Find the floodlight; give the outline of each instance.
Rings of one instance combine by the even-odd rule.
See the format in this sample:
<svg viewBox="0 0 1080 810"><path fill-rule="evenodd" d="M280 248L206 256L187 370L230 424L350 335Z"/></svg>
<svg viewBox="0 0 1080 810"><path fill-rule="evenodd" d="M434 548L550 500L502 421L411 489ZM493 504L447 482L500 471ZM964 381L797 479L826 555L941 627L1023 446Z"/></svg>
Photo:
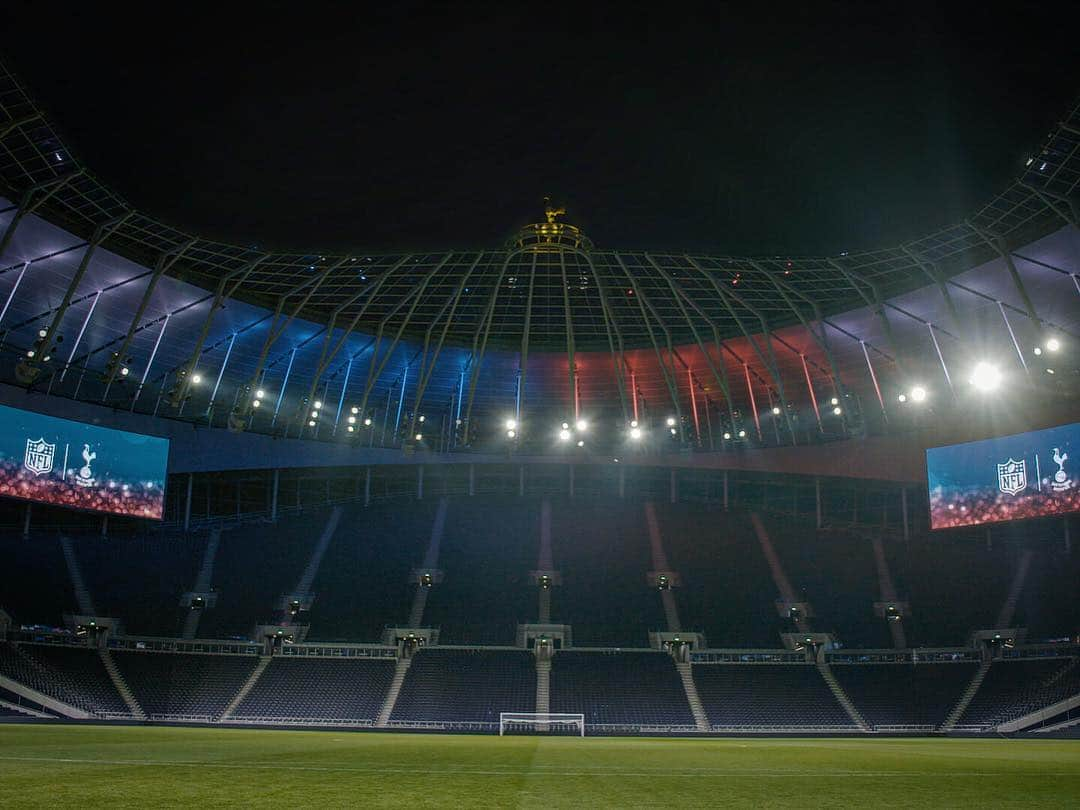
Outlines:
<svg viewBox="0 0 1080 810"><path fill-rule="evenodd" d="M726 440L730 440L731 436L730 432L725 432L723 435L723 439Z"/></svg>
<svg viewBox="0 0 1080 810"><path fill-rule="evenodd" d="M980 361L975 366L972 371L970 378L971 384L979 390L983 392L991 392L999 387L1002 381L1002 374L999 368L995 365L986 361Z"/></svg>
<svg viewBox="0 0 1080 810"><path fill-rule="evenodd" d="M257 408L261 406L261 400L255 399L252 403L252 407Z"/></svg>
<svg viewBox="0 0 1080 810"><path fill-rule="evenodd" d="M839 401L837 397L832 397L830 401L830 404L834 406L838 405Z"/></svg>
<svg viewBox="0 0 1080 810"><path fill-rule="evenodd" d="M564 428L559 431L559 439L562 441L566 441L571 438L571 434L569 430Z"/></svg>
<svg viewBox="0 0 1080 810"><path fill-rule="evenodd" d="M261 399L265 398L265 394L264 390L260 388L256 390L255 396L257 399Z"/></svg>
<svg viewBox="0 0 1080 810"><path fill-rule="evenodd" d="M352 406L350 410L353 415L355 415L359 413L359 408L356 406Z"/></svg>
<svg viewBox="0 0 1080 810"><path fill-rule="evenodd" d="M193 385L197 385L202 382L202 378L200 374L196 373L192 375L191 381Z"/></svg>
<svg viewBox="0 0 1080 810"><path fill-rule="evenodd" d="M642 432L640 428L636 427L632 427L630 433L630 438L636 441L642 439Z"/></svg>
<svg viewBox="0 0 1080 810"><path fill-rule="evenodd" d="M579 447L583 447L584 446L584 442L583 440L579 440L577 443L578 448Z"/></svg>
<svg viewBox="0 0 1080 810"><path fill-rule="evenodd" d="M372 422L372 420L369 416L364 419L364 425L367 426L371 426Z"/></svg>
<svg viewBox="0 0 1080 810"><path fill-rule="evenodd" d="M319 416L319 412L318 410L314 410L311 412L311 416L313 419L318 417Z"/></svg>
<svg viewBox="0 0 1080 810"><path fill-rule="evenodd" d="M901 403L905 403L907 400L907 395L901 392L898 396L898 401Z"/></svg>
<svg viewBox="0 0 1080 810"><path fill-rule="evenodd" d="M631 420L630 424L631 428L637 428L638 426L638 422L635 418L634 420Z"/></svg>
<svg viewBox="0 0 1080 810"><path fill-rule="evenodd" d="M317 423L313 420L309 420L309 423L308 423L310 427L314 427L316 424Z"/></svg>
<svg viewBox="0 0 1080 810"><path fill-rule="evenodd" d="M512 430L516 429L517 425L516 420L512 418L508 418L505 422L505 426L507 430Z"/></svg>
<svg viewBox="0 0 1080 810"><path fill-rule="evenodd" d="M569 423L565 422L564 421L561 425L562 430L565 431L569 430Z"/></svg>
<svg viewBox="0 0 1080 810"><path fill-rule="evenodd" d="M738 431L738 437L741 438L745 438L746 434L746 430L742 429Z"/></svg>
<svg viewBox="0 0 1080 810"><path fill-rule="evenodd" d="M423 437L422 433L417 433L414 437L416 441L420 441L424 438Z"/></svg>
<svg viewBox="0 0 1080 810"><path fill-rule="evenodd" d="M781 410L779 406L774 406L772 409L772 413L775 415L779 415L781 412Z"/></svg>
<svg viewBox="0 0 1080 810"><path fill-rule="evenodd" d="M356 417L350 415L347 419L348 423L351 425L356 423Z"/></svg>
<svg viewBox="0 0 1080 810"><path fill-rule="evenodd" d="M1042 353L1042 348L1037 346L1033 348L1033 352L1036 356L1040 356Z"/></svg>
<svg viewBox="0 0 1080 810"><path fill-rule="evenodd" d="M506 432L507 437L511 439L515 438L516 436L516 431L513 429L508 429Z"/></svg>
<svg viewBox="0 0 1080 810"><path fill-rule="evenodd" d="M583 419L579 419L576 423L576 429L580 432L585 432L588 427L587 421Z"/></svg>
<svg viewBox="0 0 1080 810"><path fill-rule="evenodd" d="M1045 346L1048 351L1055 352L1060 349L1060 342L1057 338L1051 337L1046 341Z"/></svg>
<svg viewBox="0 0 1080 810"><path fill-rule="evenodd" d="M926 400L927 396L927 391L924 387L916 385L912 388L910 393L911 399L915 402L922 402Z"/></svg>
<svg viewBox="0 0 1080 810"><path fill-rule="evenodd" d="M668 427L673 427L676 423L676 421L674 417L669 416L666 420L666 423Z"/></svg>
<svg viewBox="0 0 1080 810"><path fill-rule="evenodd" d="M673 427L669 429L672 436L673 436L677 435L677 429Z"/></svg>
<svg viewBox="0 0 1080 810"><path fill-rule="evenodd" d="M842 409L838 406L833 408L833 412L835 415L839 415L842 413Z"/></svg>
<svg viewBox="0 0 1080 810"><path fill-rule="evenodd" d="M425 415L421 415L418 417L418 421L421 423L425 422L425 418L426 419Z"/></svg>
<svg viewBox="0 0 1080 810"><path fill-rule="evenodd" d="M347 428L348 432L354 432L355 429L353 425L348 425Z"/></svg>
<svg viewBox="0 0 1080 810"><path fill-rule="evenodd" d="M316 410L321 409L322 405L322 401L316 400L313 405L313 406Z"/></svg>

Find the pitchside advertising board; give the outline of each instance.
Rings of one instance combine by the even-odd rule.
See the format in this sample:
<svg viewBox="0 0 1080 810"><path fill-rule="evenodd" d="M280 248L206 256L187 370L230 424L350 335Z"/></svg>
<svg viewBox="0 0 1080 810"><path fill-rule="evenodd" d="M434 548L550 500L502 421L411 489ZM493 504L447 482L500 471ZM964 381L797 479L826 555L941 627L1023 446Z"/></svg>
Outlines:
<svg viewBox="0 0 1080 810"><path fill-rule="evenodd" d="M927 468L930 503L931 529L940 529L1061 514L1080 510L1080 423L1059 427L927 450Z"/></svg>
<svg viewBox="0 0 1080 810"><path fill-rule="evenodd" d="M166 473L169 444L168 440L0 406L0 495L85 510L160 520L163 516Z"/></svg>

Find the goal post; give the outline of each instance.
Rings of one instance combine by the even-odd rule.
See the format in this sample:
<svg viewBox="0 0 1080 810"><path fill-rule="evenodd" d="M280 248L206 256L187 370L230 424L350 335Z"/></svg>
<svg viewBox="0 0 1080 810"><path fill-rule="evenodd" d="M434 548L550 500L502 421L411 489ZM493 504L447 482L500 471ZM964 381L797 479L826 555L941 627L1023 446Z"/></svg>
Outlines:
<svg viewBox="0 0 1080 810"><path fill-rule="evenodd" d="M525 733L548 733L562 731L575 730L578 736L585 737L585 721L583 713L549 713L527 712L501 712L499 722L499 735L504 736L508 731L519 730Z"/></svg>

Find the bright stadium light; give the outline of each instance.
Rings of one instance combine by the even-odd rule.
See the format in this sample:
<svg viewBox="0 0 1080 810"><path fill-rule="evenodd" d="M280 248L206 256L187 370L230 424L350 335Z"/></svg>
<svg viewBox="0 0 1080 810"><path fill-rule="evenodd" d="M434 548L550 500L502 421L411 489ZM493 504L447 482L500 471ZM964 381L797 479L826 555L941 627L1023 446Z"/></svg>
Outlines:
<svg viewBox="0 0 1080 810"><path fill-rule="evenodd" d="M416 433L415 436L415 440L418 441L422 441L423 437L423 433Z"/></svg>
<svg viewBox="0 0 1080 810"><path fill-rule="evenodd" d="M638 426L638 422L635 418L634 420L631 420L630 424L631 428L637 428Z"/></svg>
<svg viewBox="0 0 1080 810"><path fill-rule="evenodd" d="M587 421L583 419L579 419L576 423L576 429L580 432L584 432L588 429L588 425Z"/></svg>
<svg viewBox="0 0 1080 810"><path fill-rule="evenodd" d="M779 415L781 412L781 410L779 406L774 406L772 409L772 413L775 415Z"/></svg>
<svg viewBox="0 0 1080 810"><path fill-rule="evenodd" d="M726 431L723 435L723 439L726 440L730 440L731 438L731 433Z"/></svg>
<svg viewBox="0 0 1080 810"><path fill-rule="evenodd" d="M830 401L831 405L835 406L839 404L839 401L837 397L832 397Z"/></svg>
<svg viewBox="0 0 1080 810"><path fill-rule="evenodd" d="M317 423L313 420L309 420L309 423L308 423L310 427L314 427L316 424Z"/></svg>
<svg viewBox="0 0 1080 810"><path fill-rule="evenodd" d="M746 436L746 432L743 428L738 431L738 437L741 438L745 438Z"/></svg>
<svg viewBox="0 0 1080 810"><path fill-rule="evenodd" d="M45 329L40 329L38 333L39 337L43 338L47 336L47 330Z"/></svg>
<svg viewBox="0 0 1080 810"><path fill-rule="evenodd" d="M579 447L583 447L585 443L584 444L584 440L580 440L577 442L577 446Z"/></svg>
<svg viewBox="0 0 1080 810"><path fill-rule="evenodd" d="M561 429L565 431L569 430L569 423L564 421L561 425Z"/></svg>
<svg viewBox="0 0 1080 810"><path fill-rule="evenodd" d="M353 415L355 415L359 413L359 408L356 406L352 406L350 410Z"/></svg>
<svg viewBox="0 0 1080 810"><path fill-rule="evenodd" d="M319 414L319 410L314 410L311 412L311 416L314 420L314 418L318 418Z"/></svg>
<svg viewBox="0 0 1080 810"><path fill-rule="evenodd" d="M676 424L676 420L674 417L670 416L666 418L666 424L668 427L672 427Z"/></svg>
<svg viewBox="0 0 1080 810"><path fill-rule="evenodd" d="M347 418L348 423L351 425L356 423L356 417L351 415Z"/></svg>
<svg viewBox="0 0 1080 810"><path fill-rule="evenodd" d="M255 392L255 398L260 400L265 398L265 391L260 388Z"/></svg>
<svg viewBox="0 0 1080 810"><path fill-rule="evenodd" d="M425 422L425 418L426 419L425 415L421 415L418 417L418 421L421 423Z"/></svg>
<svg viewBox="0 0 1080 810"><path fill-rule="evenodd" d="M202 382L202 378L200 374L196 373L192 375L191 381L193 385L198 385Z"/></svg>
<svg viewBox="0 0 1080 810"><path fill-rule="evenodd" d="M365 417L364 421L364 425L367 426L371 426L373 420L369 417Z"/></svg>
<svg viewBox="0 0 1080 810"><path fill-rule="evenodd" d="M257 408L261 406L261 400L255 399L252 403L252 407Z"/></svg>
<svg viewBox="0 0 1080 810"><path fill-rule="evenodd" d="M354 432L355 428L353 425L348 425L347 428L348 432Z"/></svg>
<svg viewBox="0 0 1080 810"><path fill-rule="evenodd" d="M841 415L842 411L842 410L839 406L835 406L833 410L834 415Z"/></svg>
<svg viewBox="0 0 1080 810"><path fill-rule="evenodd" d="M974 387L983 392L990 392L996 390L1000 385L1002 381L1002 374L999 368L995 365L986 361L980 361L975 365L969 378L970 382Z"/></svg>
<svg viewBox="0 0 1080 810"><path fill-rule="evenodd" d="M506 431L507 438L514 439L517 435L515 430L511 428Z"/></svg>
<svg viewBox="0 0 1080 810"><path fill-rule="evenodd" d="M1060 349L1060 342L1056 337L1051 337L1046 341L1045 346L1048 351L1055 352Z"/></svg>
<svg viewBox="0 0 1080 810"><path fill-rule="evenodd" d="M562 441L567 441L571 438L571 434L568 428L564 428L559 431L559 439Z"/></svg>
<svg viewBox="0 0 1080 810"><path fill-rule="evenodd" d="M316 400L313 405L313 407L317 410L321 409L322 407L322 402L318 400Z"/></svg>
<svg viewBox="0 0 1080 810"><path fill-rule="evenodd" d="M671 427L670 430L670 434L673 436L677 435L677 430L675 427Z"/></svg>
<svg viewBox="0 0 1080 810"><path fill-rule="evenodd" d="M1033 352L1036 356L1038 356L1042 355L1042 348L1038 346L1034 347Z"/></svg>
<svg viewBox="0 0 1080 810"><path fill-rule="evenodd" d="M898 396L898 401L901 403L906 403L907 399L907 395L904 393L900 393Z"/></svg>
<svg viewBox="0 0 1080 810"><path fill-rule="evenodd" d="M910 396L913 402L920 403L926 400L928 394L926 389L922 386L916 385L911 389Z"/></svg>
<svg viewBox="0 0 1080 810"><path fill-rule="evenodd" d="M642 438L642 430L637 426L631 428L630 433L630 439L637 441Z"/></svg>
<svg viewBox="0 0 1080 810"><path fill-rule="evenodd" d="M513 418L508 418L505 422L505 427L508 431L517 429L517 421Z"/></svg>

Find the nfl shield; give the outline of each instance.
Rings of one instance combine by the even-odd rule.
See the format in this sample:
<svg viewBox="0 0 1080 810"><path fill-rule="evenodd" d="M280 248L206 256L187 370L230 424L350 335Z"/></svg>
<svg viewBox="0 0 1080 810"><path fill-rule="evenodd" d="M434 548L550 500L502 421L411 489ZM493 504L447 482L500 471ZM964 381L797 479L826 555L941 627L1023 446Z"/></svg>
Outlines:
<svg viewBox="0 0 1080 810"><path fill-rule="evenodd" d="M1015 495L1027 488L1026 465L1026 460L1015 460L1010 458L1007 462L997 464L998 478L998 488L1004 494Z"/></svg>
<svg viewBox="0 0 1080 810"><path fill-rule="evenodd" d="M37 440L27 439L24 461L24 465L27 470L36 475L46 474L52 471L56 444L48 444L42 437Z"/></svg>

